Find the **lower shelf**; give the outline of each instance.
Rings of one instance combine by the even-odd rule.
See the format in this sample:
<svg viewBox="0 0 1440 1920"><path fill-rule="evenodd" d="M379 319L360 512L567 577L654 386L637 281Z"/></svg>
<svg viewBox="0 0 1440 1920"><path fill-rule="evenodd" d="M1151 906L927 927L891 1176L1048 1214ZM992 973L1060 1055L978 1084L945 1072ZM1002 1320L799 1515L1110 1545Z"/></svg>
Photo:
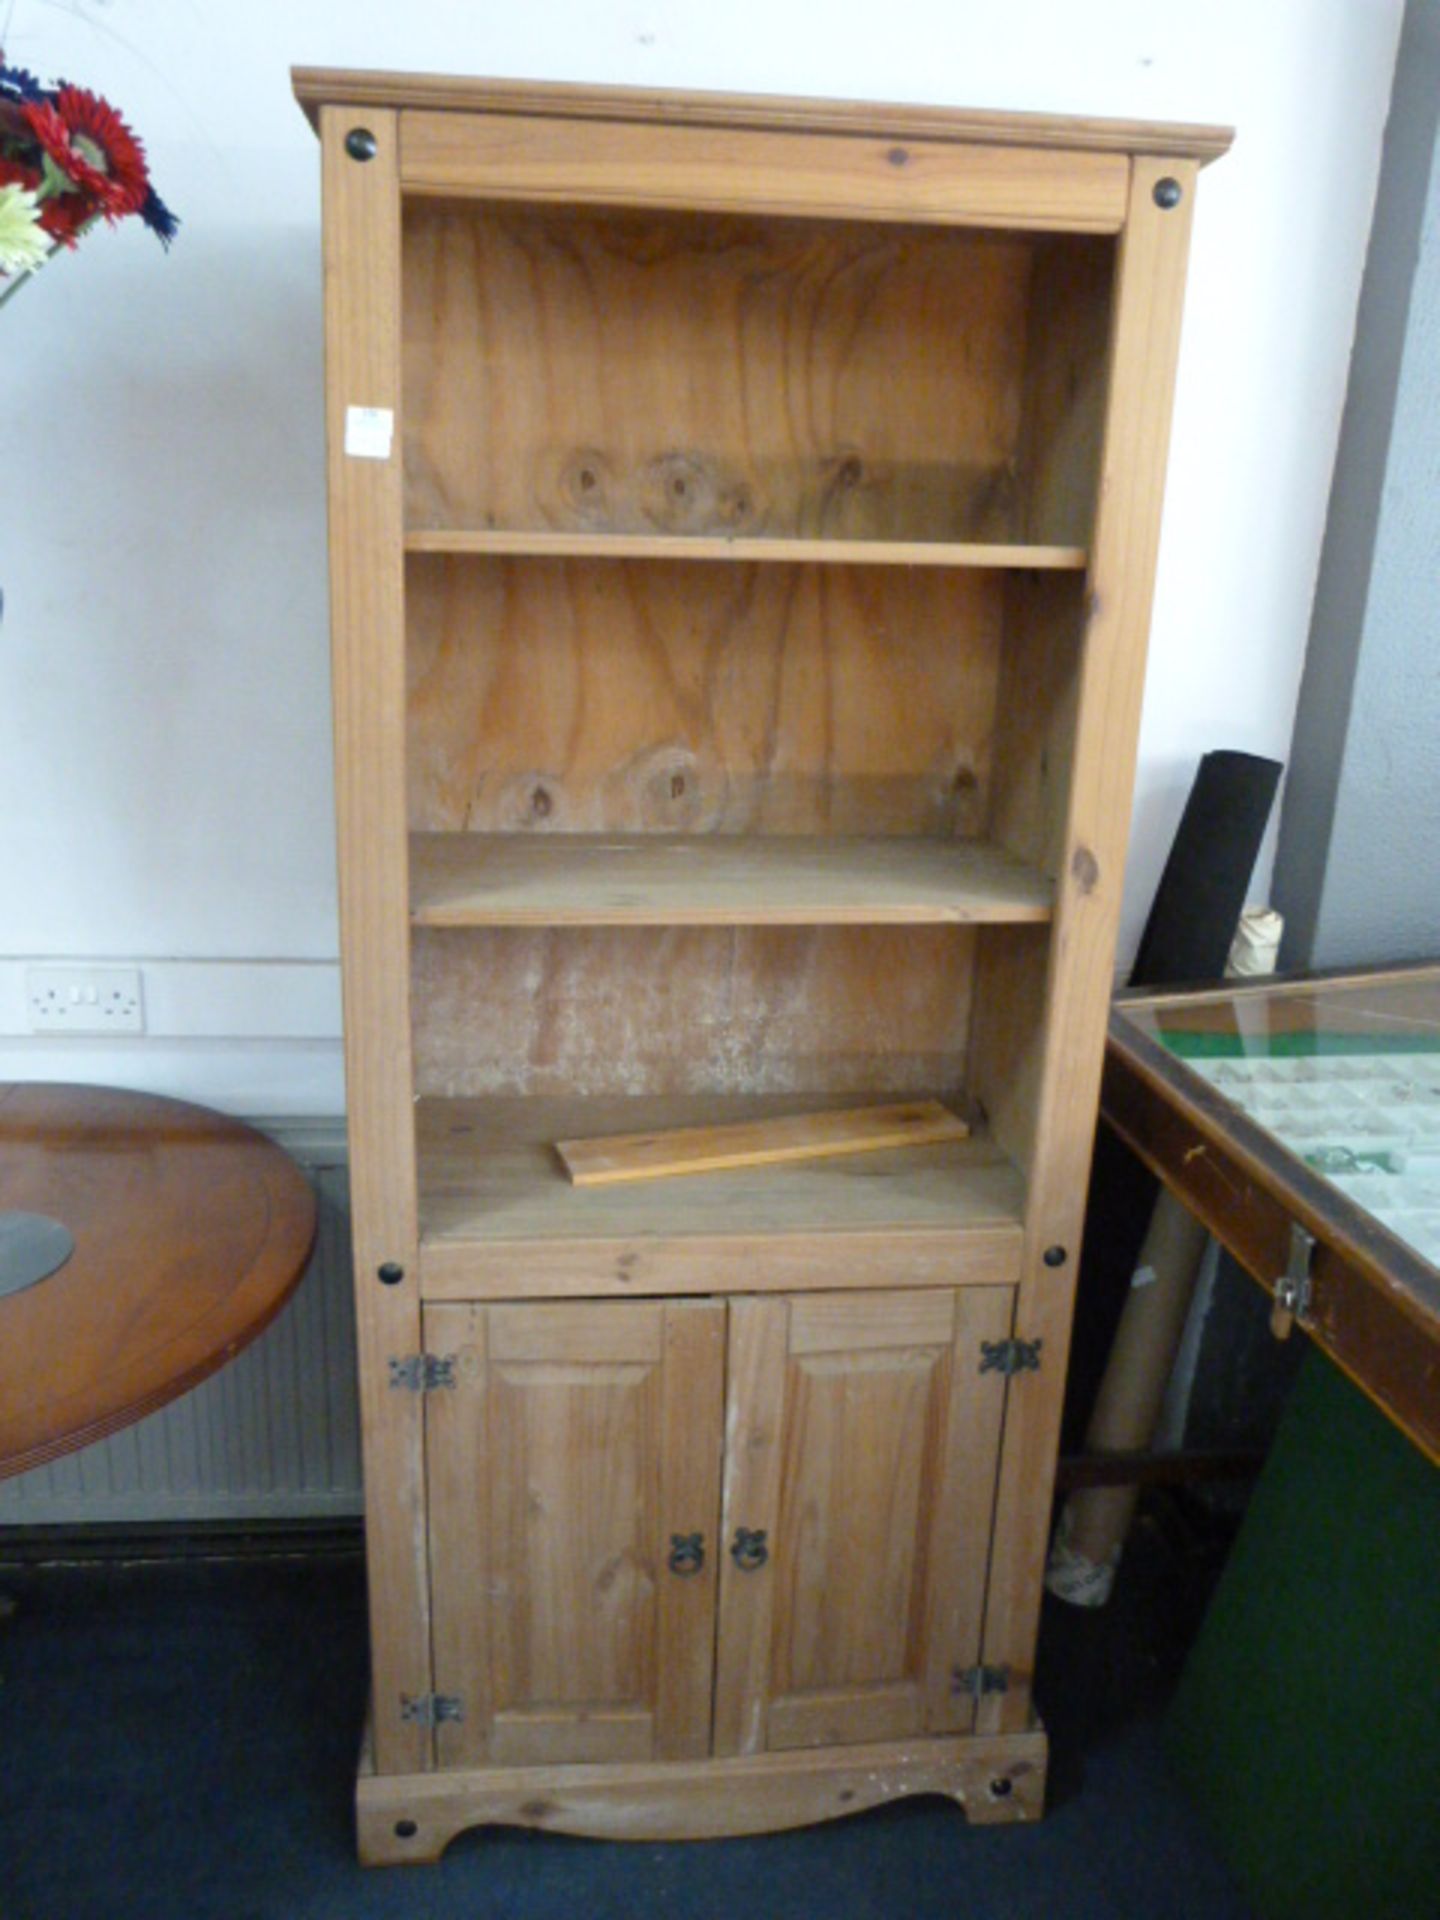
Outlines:
<svg viewBox="0 0 1440 1920"><path fill-rule="evenodd" d="M376 1775L364 1759L356 1792L359 1856L366 1865L434 1862L453 1838L470 1827L492 1824L518 1825L592 1837L657 1842L778 1831L838 1818L908 1795L942 1795L956 1800L973 1825L1031 1820L1043 1813L1047 1738L1038 1725L1027 1731L714 1760Z"/></svg>
<svg viewBox="0 0 1440 1920"><path fill-rule="evenodd" d="M424 1099L417 1106L422 1292L427 1298L538 1297L571 1293L610 1294L905 1284L1013 1284L1020 1269L1024 1191L1021 1174L981 1129L965 1140L924 1147L587 1189L572 1187L553 1148L555 1140L671 1127L717 1124L857 1102L845 1097L558 1099Z"/></svg>

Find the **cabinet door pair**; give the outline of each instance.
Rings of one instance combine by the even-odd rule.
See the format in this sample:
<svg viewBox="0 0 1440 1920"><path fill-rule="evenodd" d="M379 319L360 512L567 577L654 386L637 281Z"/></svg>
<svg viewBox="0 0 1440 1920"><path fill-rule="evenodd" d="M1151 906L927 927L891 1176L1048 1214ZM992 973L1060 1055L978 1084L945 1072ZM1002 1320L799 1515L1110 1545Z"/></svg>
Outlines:
<svg viewBox="0 0 1440 1920"><path fill-rule="evenodd" d="M522 1305L437 1305L426 1310L427 1350L456 1357L455 1386L426 1397L435 1691L460 1698L462 1717L436 1729L441 1766L550 1764L728 1755L967 1730L975 1705L956 1677L978 1662L1005 1378L980 1368L982 1343L1011 1333L1012 1289L976 1287L890 1292Z"/></svg>

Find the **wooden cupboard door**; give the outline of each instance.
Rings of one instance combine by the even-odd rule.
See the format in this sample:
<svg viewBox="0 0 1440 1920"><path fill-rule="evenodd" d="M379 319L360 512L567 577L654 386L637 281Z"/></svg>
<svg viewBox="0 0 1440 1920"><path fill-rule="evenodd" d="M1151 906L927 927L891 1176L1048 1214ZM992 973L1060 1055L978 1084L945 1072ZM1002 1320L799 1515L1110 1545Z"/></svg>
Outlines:
<svg viewBox="0 0 1440 1920"><path fill-rule="evenodd" d="M731 1306L715 1744L717 1753L733 1754L964 1731L974 1724L974 1700L955 1681L979 1656L1005 1379L997 1370L981 1372L982 1342L1005 1340L1011 1331L1012 1288L974 1288L738 1299Z"/></svg>
<svg viewBox="0 0 1440 1920"><path fill-rule="evenodd" d="M456 1385L426 1395L436 1693L459 1697L462 1718L436 1727L440 1766L550 1764L701 1756L710 1747L725 1307L703 1301L430 1306L425 1315L427 1349L455 1361ZM694 1567L697 1534L704 1562Z"/></svg>

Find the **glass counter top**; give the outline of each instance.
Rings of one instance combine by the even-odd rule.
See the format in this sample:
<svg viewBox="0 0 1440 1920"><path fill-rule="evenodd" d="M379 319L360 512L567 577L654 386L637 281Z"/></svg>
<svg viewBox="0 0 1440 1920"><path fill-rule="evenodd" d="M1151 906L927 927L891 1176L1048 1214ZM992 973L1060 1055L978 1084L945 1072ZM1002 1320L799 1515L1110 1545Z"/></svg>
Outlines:
<svg viewBox="0 0 1440 1920"><path fill-rule="evenodd" d="M1440 1269L1440 965L1328 979L1236 982L1214 991L1120 999L1116 1012L1265 1129L1276 1141L1431 1264Z"/></svg>

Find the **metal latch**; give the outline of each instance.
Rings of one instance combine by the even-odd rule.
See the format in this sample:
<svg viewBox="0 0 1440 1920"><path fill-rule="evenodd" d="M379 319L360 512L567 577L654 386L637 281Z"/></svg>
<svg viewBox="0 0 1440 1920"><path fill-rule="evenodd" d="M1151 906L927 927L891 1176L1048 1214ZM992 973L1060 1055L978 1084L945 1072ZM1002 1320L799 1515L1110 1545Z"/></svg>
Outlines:
<svg viewBox="0 0 1440 1920"><path fill-rule="evenodd" d="M462 1722L464 1717L461 1697L440 1694L428 1694L413 1696L401 1693L401 1721L432 1728L444 1722Z"/></svg>
<svg viewBox="0 0 1440 1920"><path fill-rule="evenodd" d="M951 1693L969 1696L977 1700L987 1695L1008 1692L1011 1672L1007 1665L994 1666L977 1665L967 1668L953 1670Z"/></svg>
<svg viewBox="0 0 1440 1920"><path fill-rule="evenodd" d="M1313 1300L1312 1272L1315 1237L1297 1223L1290 1225L1288 1262L1285 1273L1275 1280L1270 1325L1272 1333L1277 1339L1287 1339L1297 1321L1303 1326L1307 1323Z"/></svg>
<svg viewBox="0 0 1440 1920"><path fill-rule="evenodd" d="M1039 1370L1043 1340L1026 1341L1014 1338L996 1342L981 1341L980 1374L995 1371L1008 1377L1021 1372Z"/></svg>
<svg viewBox="0 0 1440 1920"><path fill-rule="evenodd" d="M422 1392L443 1388L452 1389L457 1385L455 1356L441 1357L429 1354L417 1354L400 1357L391 1357L388 1362L390 1387L394 1389Z"/></svg>

